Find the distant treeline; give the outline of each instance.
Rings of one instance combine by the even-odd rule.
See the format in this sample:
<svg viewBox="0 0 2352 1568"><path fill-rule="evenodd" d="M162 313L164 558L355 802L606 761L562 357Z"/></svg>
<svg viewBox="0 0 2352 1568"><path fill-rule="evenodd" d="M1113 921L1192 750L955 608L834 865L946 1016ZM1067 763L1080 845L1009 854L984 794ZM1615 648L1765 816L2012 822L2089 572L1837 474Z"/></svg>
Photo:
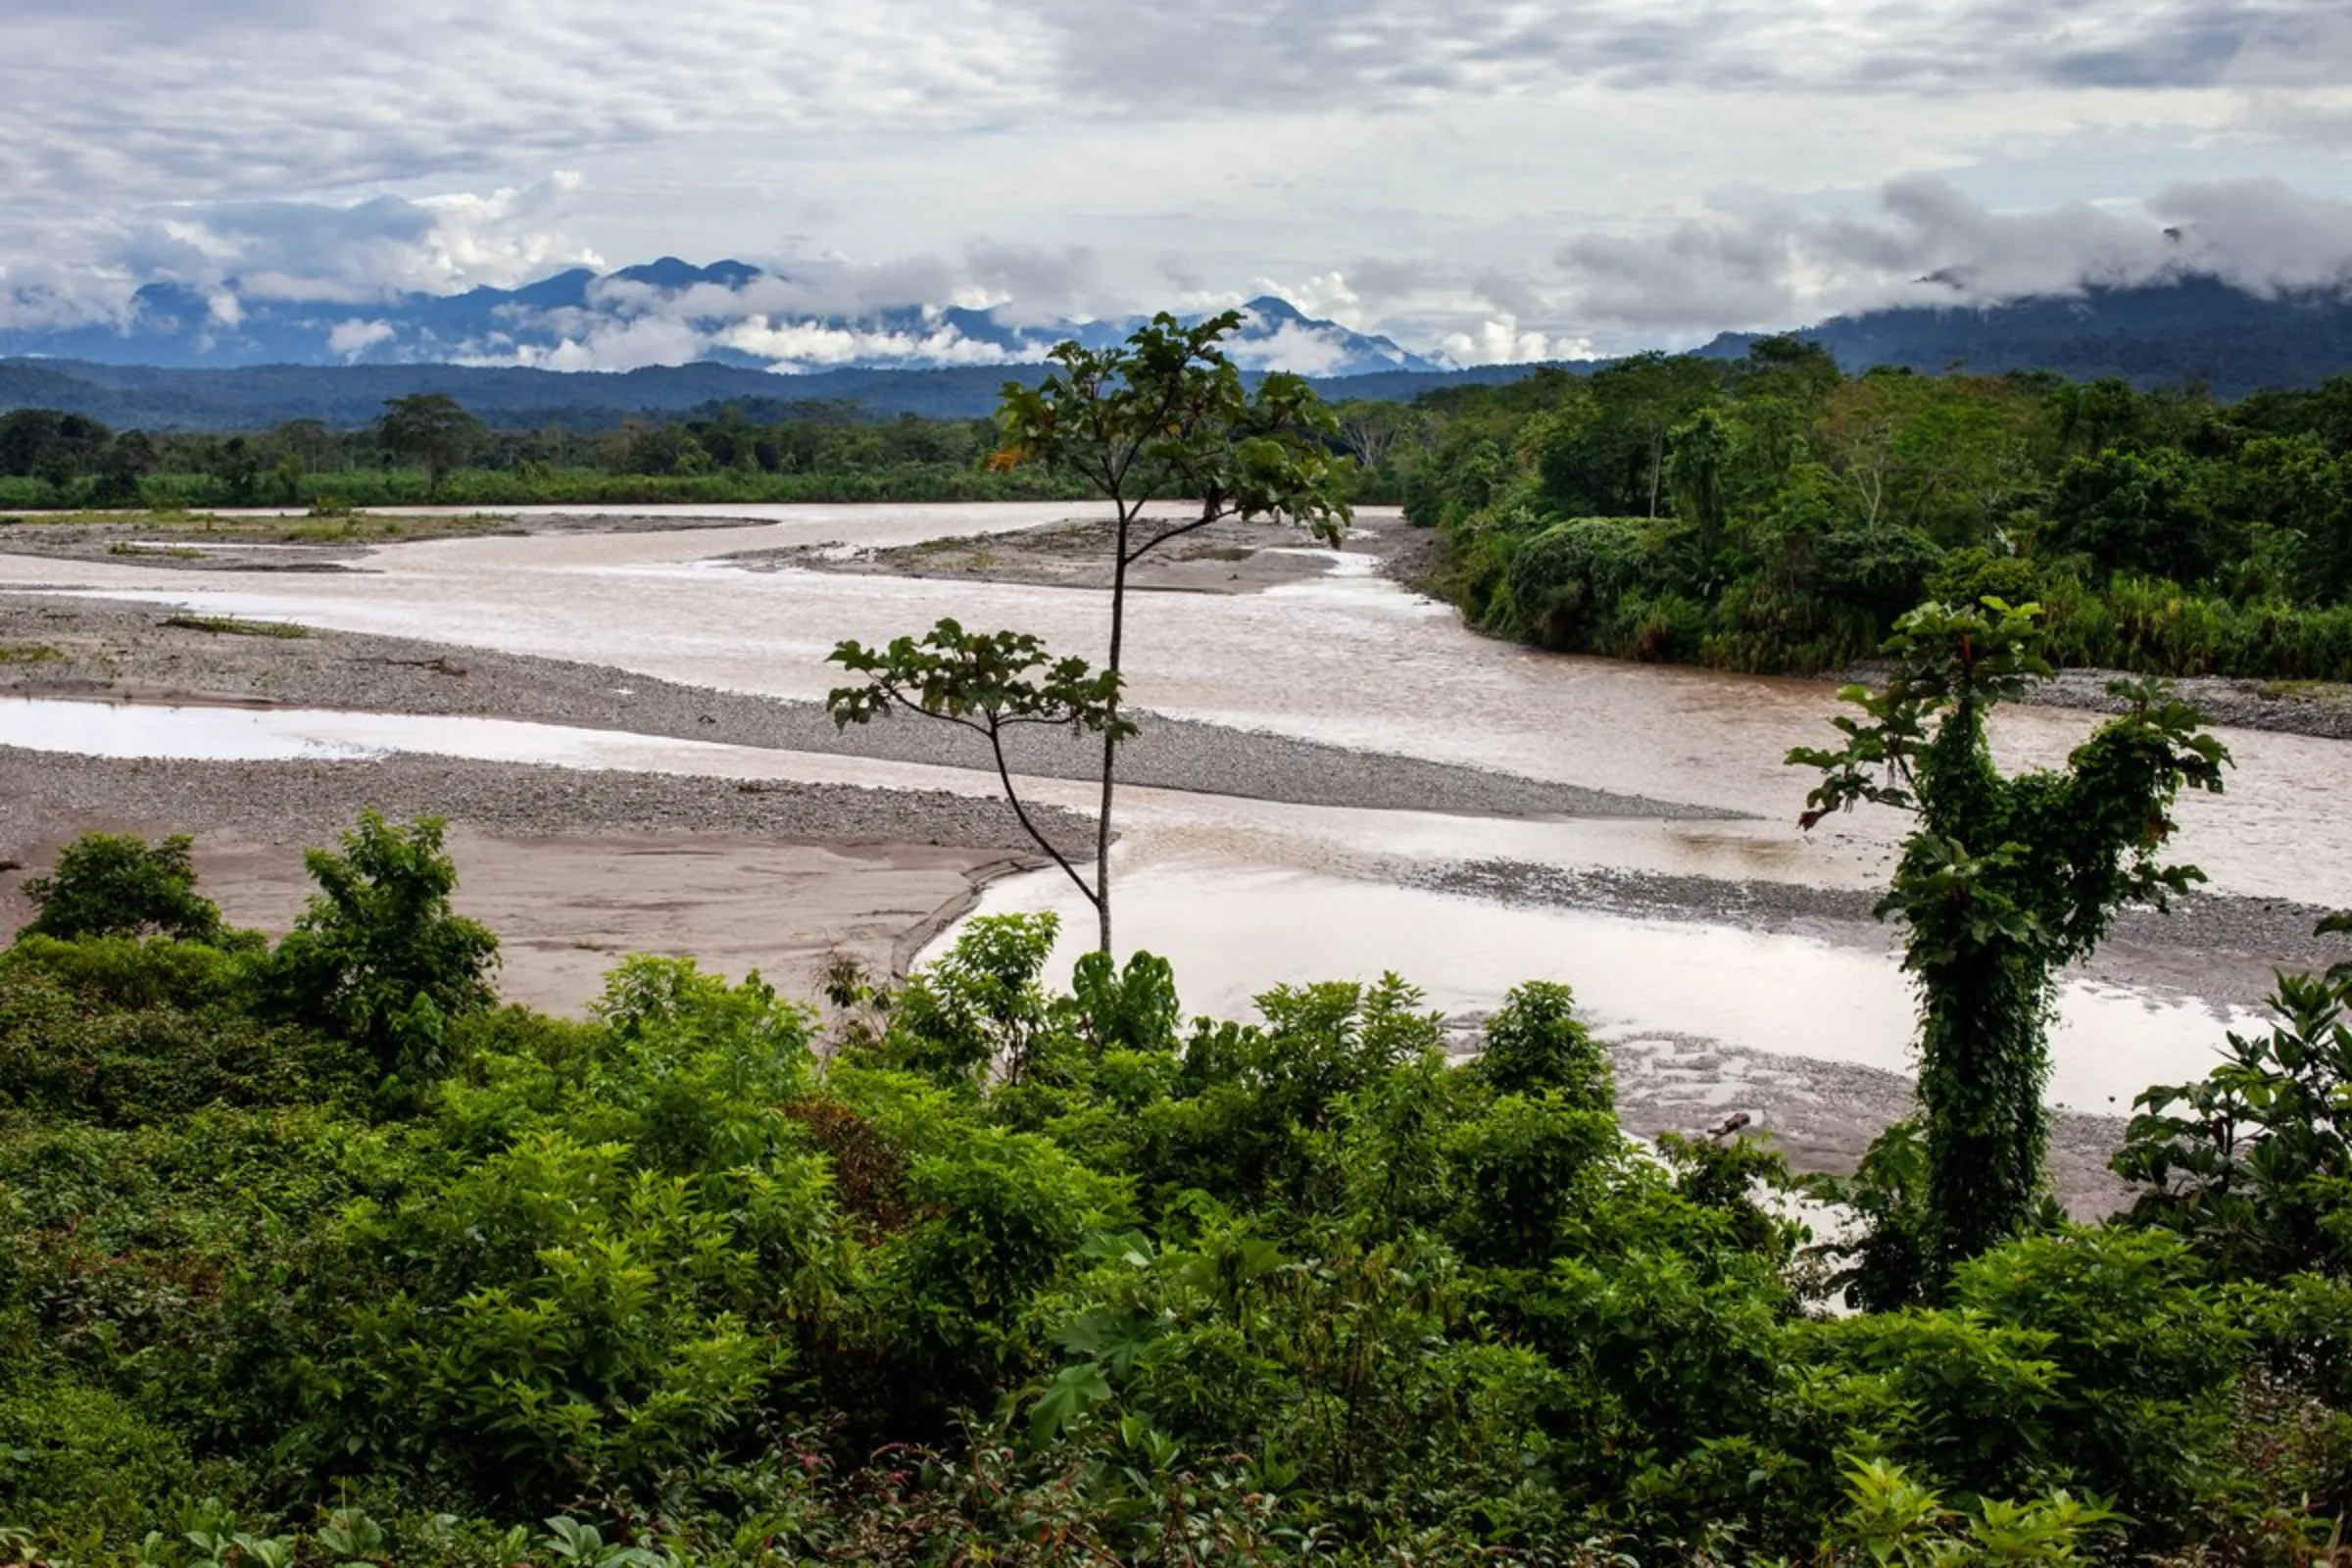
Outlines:
<svg viewBox="0 0 2352 1568"><path fill-rule="evenodd" d="M252 506L526 505L731 502L966 501L1086 498L1081 481L1035 466L1004 471L989 465L997 434L987 418L875 417L854 404L802 402L721 406L671 420L642 419L603 431L491 429L448 398L427 394L392 400L382 420L349 431L307 417L245 433L118 431L87 416L35 408L0 415L0 509L207 508ZM1414 421L1396 406L1366 401L1340 405L1347 441L1359 454L1385 460ZM1394 500L1391 467L1383 461L1363 475L1363 498Z"/></svg>
<svg viewBox="0 0 2352 1568"><path fill-rule="evenodd" d="M422 449L389 420L359 430L337 430L317 419L294 419L265 430L234 433L118 432L84 416L30 409L0 416L0 505L24 509L144 507L476 505L590 503L987 500L1081 496L1081 489L1047 471L992 472L984 466L994 435L987 419L870 418L853 407L804 404L760 420L733 407L672 421L643 421L589 434L556 426L526 431L493 431L461 415L437 451Z"/></svg>
<svg viewBox="0 0 2352 1568"><path fill-rule="evenodd" d="M2063 662L2158 672L2352 680L2352 377L2223 403L2195 389L2141 391L2117 378L2079 383L2045 372L1926 374L1885 368L1851 377L1818 345L1786 336L1755 341L1741 358L1643 356L1584 372L1545 368L1509 384L1437 386L1409 404L1362 399L1338 404L1340 441L1357 464L1357 501L1401 504L1443 542L1435 586L1486 630L1554 649L1763 672L1832 669L1873 654L1896 614L1928 596L2041 603ZM394 399L373 426L344 430L311 418L239 433L117 431L86 416L34 409L0 415L0 508L462 505L1083 499L1080 480L1040 467L992 467L996 430L987 418L877 417L850 403L732 403L601 430L493 430L439 393Z"/></svg>
<svg viewBox="0 0 2352 1568"><path fill-rule="evenodd" d="M2352 377L2222 403L2194 390L2140 392L2118 378L2077 384L2048 373L1929 374L1886 368L1848 377L1820 346L1786 337L1758 341L1738 361L1643 356L1584 375L1542 371L1508 387L1440 390L1399 415L1414 425L1389 462L1412 520L1438 528L1444 545L1437 585L1484 628L1551 649L1756 671L1832 669L1874 653L1895 615L1929 596L1963 602L1987 594L2045 607L2053 651L2065 662L2158 672L2352 680Z"/></svg>

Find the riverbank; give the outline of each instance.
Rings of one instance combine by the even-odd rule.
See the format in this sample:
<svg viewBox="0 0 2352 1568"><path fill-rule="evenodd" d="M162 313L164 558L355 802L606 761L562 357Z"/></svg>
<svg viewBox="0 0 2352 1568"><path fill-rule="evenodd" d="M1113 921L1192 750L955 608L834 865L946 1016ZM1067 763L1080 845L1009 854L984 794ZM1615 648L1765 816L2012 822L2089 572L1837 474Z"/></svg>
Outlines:
<svg viewBox="0 0 2352 1568"><path fill-rule="evenodd" d="M0 553L50 559L90 561L164 570L308 572L355 570L369 552L388 546L454 538L517 537L551 533L646 533L744 526L741 516L647 514L356 512L323 515L290 512L17 514L0 520Z"/></svg>
<svg viewBox="0 0 2352 1568"><path fill-rule="evenodd" d="M599 949L634 939L594 925L612 885L643 900L615 931L661 934L660 907L674 906L681 924L714 914L665 951L797 919L787 865L728 879L728 864L768 865L746 848L790 838L824 853L854 838L1002 858L1021 842L1005 814L980 829L954 827L954 814L996 806L985 793L926 808L892 791L762 785L397 759L378 763L79 763L50 757L0 777L10 801L64 787L100 825L161 832L225 817L200 842L200 859L232 840L307 819L306 842L327 843L363 804L452 815L466 843L516 840L514 886L544 890L514 902L543 924L521 946L587 943L568 959L585 973L609 956ZM525 719L616 731L979 768L986 757L959 731L908 718L838 733L819 706L652 680L610 666L496 654L433 643L322 631L277 636L145 606L62 595L0 595L0 692L122 701L211 701ZM1584 790L1494 772L1155 718L1121 765L1130 783L1299 804L1473 815L1655 818L1714 815L1668 802ZM1728 1026L1721 1041L1631 1035L1616 1041L1629 1125L1642 1132L1713 1126L1727 1107L1747 1110L1808 1168L1842 1169L1909 1100L1902 1075L1743 1049ZM1592 881L1535 885L1569 873L1537 865L1523 886L1447 887L1495 902L1525 901L1744 930L1802 929L1780 921L1836 923L1854 944L1886 944L1859 893L1820 909L1814 888L1695 878L1652 881L1636 900ZM2193 927L2179 941L2150 940L2148 974L2181 995L2246 997L2247 976L2268 975L2257 956L2199 948ZM2096 1206L2113 1131L2092 1121L2070 1142L2069 1201ZM1093 748L1054 737L1015 763L1025 773L1085 779L1095 767ZM637 834L663 840L675 853L609 856L589 843ZM2289 911L2269 923L2281 958L2310 933ZM532 880L565 858L600 869L554 882ZM764 903L729 903L744 880L768 885ZM888 869L870 860L844 866L852 878ZM414 787L387 800L382 785L407 777ZM746 951L773 975L784 960ZM336 784L303 783L288 782L307 770ZM632 888L636 870L658 873L644 890ZM1361 823L1368 849L1385 830ZM1237 854L1220 828L1216 852Z"/></svg>
<svg viewBox="0 0 2352 1568"><path fill-rule="evenodd" d="M2200 711L2208 724L2337 740L2352 740L2352 685L2318 681L2286 681L2207 675L2170 678L2177 693ZM1379 555L1380 573L1407 589L1443 601L1443 544L1435 529L1398 525ZM2120 712L2126 705L2107 690L2115 681L2138 678L2129 672L2095 668L2070 668L2059 670L2053 680L2031 686L2017 701L2028 705L2102 712ZM1830 685L1872 684L1885 679L1886 664L1867 662L1814 677ZM1494 636L1463 617L1465 626L1483 635Z"/></svg>
<svg viewBox="0 0 2352 1568"><path fill-rule="evenodd" d="M1504 859L1395 865L1391 873L1398 882L1510 906L1606 912L1636 919L1690 922L1885 951L1894 945L1894 928L1874 918L1877 892L1767 880L1734 880L1611 868L1574 868ZM2328 907L2278 900L2191 893L2165 911L2139 906L2119 912L2107 942L2072 975L2091 981L2224 1006L2258 1007L2272 990L2275 970L2321 971L2348 956L2344 939L2318 936L2315 929Z"/></svg>

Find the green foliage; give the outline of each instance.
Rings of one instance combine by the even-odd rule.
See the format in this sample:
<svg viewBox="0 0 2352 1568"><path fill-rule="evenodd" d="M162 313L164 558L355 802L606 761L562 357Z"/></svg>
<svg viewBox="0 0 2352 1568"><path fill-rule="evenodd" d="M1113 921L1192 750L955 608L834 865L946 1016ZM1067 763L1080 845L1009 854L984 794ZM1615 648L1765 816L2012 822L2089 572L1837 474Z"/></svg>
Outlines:
<svg viewBox="0 0 2352 1568"><path fill-rule="evenodd" d="M150 1519L157 1500L185 1492L198 1471L184 1438L141 1412L134 1402L106 1390L68 1380L37 1380L18 1389L0 1388L0 1519L63 1541L132 1535ZM8 1556L5 1533L0 1533L0 1559Z"/></svg>
<svg viewBox="0 0 2352 1568"><path fill-rule="evenodd" d="M1112 956L1111 845L1118 747L1135 729L1118 714L1129 570L1150 552L1227 517L1279 519L1336 545L1349 518L1346 460L1334 455L1339 422L1301 377L1276 371L1250 390L1220 341L1242 323L1240 313L1227 312L1188 326L1163 312L1113 350L1063 342L1049 357L1054 367L1038 384L1004 383L997 419L1002 442L988 463L1000 472L1039 464L1074 474L1114 509L1107 651L1099 673L1066 659L1036 683L1024 671L1045 660L1036 638L1008 632L967 638L947 620L926 641L933 655L903 637L882 657L847 642L832 657L875 678L867 690L836 692L829 701L838 721L863 720L887 700L979 730L989 739L1004 790L1029 832L1087 897L1098 914L1100 953ZM1102 737L1094 877L1090 883L1022 810L1004 760L1001 730L1005 722L1066 722ZM1182 501L1185 516L1146 519L1143 509L1156 501Z"/></svg>
<svg viewBox="0 0 2352 1568"><path fill-rule="evenodd" d="M386 1072L412 1079L433 1076L446 1066L449 1022L489 1004L492 994L484 976L495 958L497 940L483 927L451 911L449 898L457 883L455 865L442 850L443 822L430 816L399 829L370 809L343 839L342 853L311 850L304 862L319 889L272 956L267 983L287 1014L309 1025L335 1032L367 1048Z"/></svg>
<svg viewBox="0 0 2352 1568"><path fill-rule="evenodd" d="M163 618L159 623L163 626L198 630L217 635L256 636L285 640L300 640L310 635L307 627L294 623L251 621L232 616L211 616L188 614L174 614Z"/></svg>
<svg viewBox="0 0 2352 1568"><path fill-rule="evenodd" d="M1118 559L1122 568L1149 550L1222 516L1275 517L1305 527L1318 538L1336 540L1348 519L1344 461L1334 457L1321 438L1337 437L1338 421L1302 378L1280 371L1263 377L1251 392L1219 341L1242 324L1239 313L1227 312L1188 326L1163 312L1114 350L1090 350L1074 342L1060 344L1049 358L1054 368L1036 386L1006 381L1000 395L998 467L1039 463L1069 467L1119 509ZM1129 541L1134 510L1161 496L1199 502L1198 515L1173 528L1154 526L1146 540Z"/></svg>
<svg viewBox="0 0 2352 1568"><path fill-rule="evenodd" d="M248 1016L250 958L194 944L104 937L74 944L27 935L0 960L0 1106L121 1127L145 1125L212 1105L299 1105L349 1093L356 1062L345 1049L296 1029L260 1023Z"/></svg>
<svg viewBox="0 0 2352 1568"><path fill-rule="evenodd" d="M437 498L443 477L464 459L485 434L481 421L463 408L454 398L442 393L416 393L388 400L376 429L377 439L385 450L419 463L427 472L427 500Z"/></svg>
<svg viewBox="0 0 2352 1568"><path fill-rule="evenodd" d="M1612 1110L1614 1105L1613 1074L1605 1049L1575 1015L1573 990L1555 982L1531 981L1512 989L1500 1009L1486 1024L1476 1070L1481 1078L1501 1094L1532 1094L1555 1090L1566 1103L1582 1109Z"/></svg>
<svg viewBox="0 0 2352 1568"><path fill-rule="evenodd" d="M2198 1083L2152 1088L2140 1097L2115 1170L2139 1189L2133 1218L2179 1233L2230 1278L2278 1280L2305 1270L2342 1277L2352 1264L2352 973L2327 977L2281 974L2270 1003L2279 1020L2266 1036L2227 1035L2227 1059Z"/></svg>
<svg viewBox="0 0 2352 1568"><path fill-rule="evenodd" d="M1660 560L1671 547L1672 531L1642 519L1583 518L1560 523L1529 539L1511 558L1507 580L1510 622L1544 647L1565 651L1636 655L1643 652L1637 640L1642 612L1661 578ZM1672 649L1651 648L1648 657L1670 658Z"/></svg>
<svg viewBox="0 0 2352 1568"><path fill-rule="evenodd" d="M1066 993L1050 983L1051 920L975 919L942 960L894 990L863 986L875 1030L824 1058L810 1015L754 976L734 984L680 958L626 959L582 1021L476 1005L450 1014L433 1093L387 1097L368 1038L284 1023L264 956L161 940L26 938L0 962L0 1555L160 1565L890 1562L1574 1563L1708 1560L1989 1563L2316 1551L2352 1493L2352 1296L2324 1274L2256 1278L2240 1236L2175 1222L2026 1234L1948 1269L1940 1305L1820 1317L1781 1159L1761 1143L1626 1139L1613 1114L1605 1057L1556 983L1514 990L1468 1066L1450 1065L1438 1020L1401 979L1277 987L1249 1021L1186 1020L1164 962L1087 956ZM1925 1154L1889 1137L1848 1190L1868 1217L1911 1212ZM374 953L431 952L440 893L372 905ZM439 885L437 839L363 823L402 847L382 875ZM2335 1187L2321 1177L2297 1192L2319 1236L2335 1234ZM2324 1137L2332 1109L2278 1094L2271 1137L2308 1111ZM1869 1308L1902 1297L1866 1259L1854 1292Z"/></svg>
<svg viewBox="0 0 2352 1568"><path fill-rule="evenodd" d="M62 851L50 874L26 878L22 889L37 909L25 933L73 941L92 937L135 937L154 934L194 942L216 941L225 933L218 906L197 893L191 838L176 834L151 847L135 835L85 834Z"/></svg>
<svg viewBox="0 0 2352 1568"><path fill-rule="evenodd" d="M2075 388L2042 376L1922 375L1886 369L1848 379L1816 348L1800 363L1763 342L1742 361L1637 359L1584 376L1544 371L1506 387L1453 389L1424 398L1419 451L1385 452L1412 520L1441 530L1445 564L1435 582L1477 625L1547 648L1756 671L1818 671L1866 658L1923 597L1949 604L2040 602L2051 611L2048 652L2055 661L2152 673L2352 680L2352 484L2338 413L2343 383L2313 394L2260 394L2231 409L2109 382Z"/></svg>
<svg viewBox="0 0 2352 1568"><path fill-rule="evenodd" d="M1827 1284L1857 1311L1889 1311L1925 1298L1936 1285L1930 1230L1928 1154L1917 1120L1908 1118L1892 1123L1871 1142L1851 1178L1818 1175L1808 1178L1804 1186L1816 1199L1845 1207L1852 1216L1856 1234L1849 1240L1822 1244L1813 1253L1834 1263Z"/></svg>
<svg viewBox="0 0 2352 1568"><path fill-rule="evenodd" d="M2013 1564L2067 1565L2096 1561L2101 1541L2122 1523L2110 1509L2060 1489L2028 1503L1983 1498L1967 1513L1948 1509L1934 1491L1912 1480L1902 1467L1861 1459L1846 1473L1847 1511L1833 1522L1819 1560L1826 1565L1869 1564L1874 1568L1975 1568Z"/></svg>
<svg viewBox="0 0 2352 1568"><path fill-rule="evenodd" d="M827 708L838 727L865 723L898 708L976 732L987 742L1005 797L1030 838L1053 858L1093 906L1102 910L1107 898L1100 863L1093 883L1071 863L1054 838L1035 823L1015 789L1004 750L1007 733L1030 725L1101 736L1109 747L1137 733L1137 726L1119 713L1120 678L1115 668L1094 669L1075 656L1053 661L1038 637L1018 632L966 633L956 621L947 617L919 639L900 636L884 649L870 649L851 639L840 643L827 658L852 674L866 676L864 685L837 688L828 694Z"/></svg>
<svg viewBox="0 0 2352 1568"><path fill-rule="evenodd" d="M907 1172L910 1194L934 1214L913 1227L893 1253L888 1282L914 1358L1003 1360L1014 1351L1013 1333L1033 1297L1062 1275L1086 1237L1118 1222L1126 1205L1119 1183L1086 1168L1046 1139L997 1128L980 1128L951 1147L916 1159Z"/></svg>
<svg viewBox="0 0 2352 1568"><path fill-rule="evenodd" d="M2052 542L2060 548L2086 554L2099 575L2121 572L2186 582L2200 578L2212 564L2211 519L2200 494L2195 468L2183 453L2165 451L2145 456L2110 449L2092 459L2073 458L2059 475L2052 498Z"/></svg>
<svg viewBox="0 0 2352 1568"><path fill-rule="evenodd" d="M891 1027L878 1050L882 1057L947 1083L969 1084L982 1075L1000 1074L1018 1084L1045 1062L1047 1036L1058 1025L1040 978L1058 930L1057 916L1044 915L982 916L969 921L946 956L913 978L896 1000Z"/></svg>
<svg viewBox="0 0 2352 1568"><path fill-rule="evenodd" d="M1863 715L1834 720L1846 743L1838 750L1796 749L1788 760L1825 775L1808 799L1804 827L1863 801L1909 811L1918 819L1878 914L1902 917L1906 965L1921 992L1920 1102L1925 1150L1924 1239L1931 1267L1947 1266L2018 1232L2038 1201L2047 1133L2042 1098L2048 1067L2044 1030L2055 972L2096 948L2118 908L2133 901L2162 906L2203 875L2159 859L2173 827L2168 811L2182 787L2219 791L2228 755L2189 710L2158 686L2116 684L2132 706L2070 756L2065 771L2003 776L1994 765L1984 730L1987 710L2049 672L2036 652L2035 609L1990 600L1971 610L1930 604L1902 617L1886 649L1895 665L1882 692L1851 686L1842 694Z"/></svg>

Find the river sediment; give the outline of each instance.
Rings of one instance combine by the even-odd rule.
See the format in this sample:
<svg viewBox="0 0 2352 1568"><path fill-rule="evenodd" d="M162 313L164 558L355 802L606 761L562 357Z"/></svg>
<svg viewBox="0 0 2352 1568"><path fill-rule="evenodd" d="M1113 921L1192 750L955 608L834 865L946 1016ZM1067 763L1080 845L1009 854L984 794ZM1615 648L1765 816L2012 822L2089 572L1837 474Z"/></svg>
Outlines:
<svg viewBox="0 0 2352 1568"><path fill-rule="evenodd" d="M261 622L211 631L168 611L73 596L0 594L0 648L21 651L0 666L0 695L161 702L241 701L364 711L488 716L737 745L994 771L985 742L966 730L899 713L845 730L817 704L662 681L616 668L364 634L320 631L273 637ZM1136 711L1142 731L1121 750L1120 777L1129 784L1313 806L1510 815L1705 819L1737 813ZM1086 780L1098 775L1100 741L1064 730L1025 729L1008 738L1013 770L1028 776Z"/></svg>

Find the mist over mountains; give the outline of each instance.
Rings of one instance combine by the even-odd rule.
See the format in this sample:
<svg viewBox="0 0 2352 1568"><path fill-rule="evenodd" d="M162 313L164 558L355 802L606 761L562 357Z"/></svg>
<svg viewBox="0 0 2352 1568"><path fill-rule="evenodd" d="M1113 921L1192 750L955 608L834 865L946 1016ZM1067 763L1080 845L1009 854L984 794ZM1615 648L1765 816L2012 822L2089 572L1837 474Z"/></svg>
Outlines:
<svg viewBox="0 0 2352 1568"><path fill-rule="evenodd" d="M86 414L122 427L235 428L308 417L350 426L372 420L389 397L446 391L495 425L595 427L730 403L749 410L834 403L876 416L976 416L990 412L1005 379L1036 379L1045 352L1066 337L1104 347L1131 332L1139 318L1078 321L1025 317L1014 307L894 307L853 317L793 317L789 281L736 261L701 267L671 258L604 274L576 269L519 287L360 303L264 298L160 282L139 290L130 313L116 322L0 331L0 408L42 407ZM2047 370L2081 381L2115 375L2140 386L2197 386L2229 399L2262 387L2301 387L2352 372L2352 296L2332 288L2249 290L2213 276L2186 275L2158 282L2078 288L1996 303L1897 307L1836 317L1797 333L1828 347L1850 373L1885 365L1928 372ZM1283 368L1307 374L1328 397L1404 400L1448 384L1515 380L1535 365L1456 367L1264 296L1250 301L1228 348L1249 374ZM1739 358L1761 334L1725 332L1693 353ZM1548 362L1582 371L1611 361Z"/></svg>
<svg viewBox="0 0 2352 1568"><path fill-rule="evenodd" d="M448 296L415 291L385 299L288 298L227 281L212 287L158 281L137 289L122 318L0 331L0 355L184 368L264 366L379 366L428 364L609 372L703 363L788 373L840 369L993 367L1038 362L1054 343L1073 338L1096 347L1118 342L1140 323L1140 318L1073 320L1023 313L1014 306L893 305L854 315L811 311L807 291L788 278L731 259L703 267L666 257L606 274L576 268L514 289L480 287ZM1392 340L1306 316L1282 299L1261 296L1244 306L1244 325L1227 343L1242 368L1329 375L1444 368L1443 362L1410 353Z"/></svg>
<svg viewBox="0 0 2352 1568"><path fill-rule="evenodd" d="M2170 282L2124 287L2088 285L2068 294L2029 297L1987 306L1903 307L1834 318L1797 334L1827 347L1849 372L1888 365L1932 373L1957 368L1984 374L2050 369L2077 381L2116 376L2144 388L2194 385L2229 399L2265 387L2306 387L2352 371L2352 295L2329 288L2251 292L2214 277L2190 275ZM1740 357L1763 334L1726 332L1696 352L1711 357Z"/></svg>

